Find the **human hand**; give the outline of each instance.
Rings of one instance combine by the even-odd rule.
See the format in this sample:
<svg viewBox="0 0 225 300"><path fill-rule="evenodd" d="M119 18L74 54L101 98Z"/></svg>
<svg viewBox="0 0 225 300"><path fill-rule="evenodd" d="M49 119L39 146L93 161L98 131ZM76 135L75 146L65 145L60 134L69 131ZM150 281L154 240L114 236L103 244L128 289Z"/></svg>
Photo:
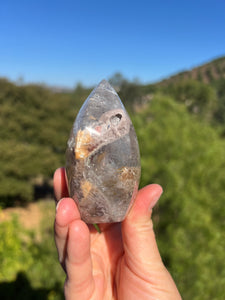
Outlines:
<svg viewBox="0 0 225 300"><path fill-rule="evenodd" d="M64 167L56 170L54 177L54 187L56 198L58 202L55 223L55 239L60 262L67 275L65 283L64 290L66 300L73 300L77 299L88 300L139 300L158 299L175 300L182 299L172 278L162 262L156 242L151 219L152 209L158 200L162 192L162 188L158 185L154 184L145 187L139 191L134 204L126 218L122 223L100 224L101 234L96 231L92 225L87 225L80 219L80 215L77 207L73 199L69 198L66 184Z"/></svg>

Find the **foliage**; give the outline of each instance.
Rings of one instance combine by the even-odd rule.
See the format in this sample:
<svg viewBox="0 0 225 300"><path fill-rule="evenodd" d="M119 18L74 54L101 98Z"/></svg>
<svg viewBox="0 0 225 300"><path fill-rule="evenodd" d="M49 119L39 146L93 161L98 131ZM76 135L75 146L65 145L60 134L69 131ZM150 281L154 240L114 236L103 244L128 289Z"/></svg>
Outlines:
<svg viewBox="0 0 225 300"><path fill-rule="evenodd" d="M134 104L136 103L140 103L142 100L143 95L142 92L141 86L134 82L128 82L124 81L121 86L119 93L120 98L123 99L123 103L127 106L128 109L132 110Z"/></svg>
<svg viewBox="0 0 225 300"><path fill-rule="evenodd" d="M164 86L173 83L177 84L180 81L191 79L192 80L197 80L207 84L212 84L213 82L225 77L225 56L218 58L207 63L192 69L183 71L170 77L165 79L158 83L160 86Z"/></svg>
<svg viewBox="0 0 225 300"><path fill-rule="evenodd" d="M118 72L117 72L109 79L110 85L111 83L118 92L120 97L125 105L127 106L128 110L132 110L135 103L140 103L144 94L143 91L143 86L137 81L139 80L135 80L131 82L124 78L122 74Z"/></svg>
<svg viewBox="0 0 225 300"><path fill-rule="evenodd" d="M44 299L48 300L55 299L62 299L63 284L64 276L62 271L58 265L56 251L54 244L52 224L47 221L47 216L45 221L47 225L42 229L41 240L37 241L35 234L31 231L25 230L16 217L14 216L11 220L5 221L0 223L0 233L1 237L0 246L0 287L1 299L14 299L14 298L23 300L38 299Z"/></svg>
<svg viewBox="0 0 225 300"><path fill-rule="evenodd" d="M155 92L157 91L162 92L172 97L177 101L185 104L189 112L196 114L201 118L203 118L222 131L222 136L225 135L225 69L225 57L221 57L206 64L188 71L181 72L153 85L149 85L145 86L145 92L149 88Z"/></svg>
<svg viewBox="0 0 225 300"><path fill-rule="evenodd" d="M182 81L176 84L170 84L166 89L166 93L173 97L177 102L184 103L189 111L193 113L198 114L203 117L207 119L211 119L215 109L216 105L216 94L214 89L210 86L200 82L193 80L185 80L187 81Z"/></svg>
<svg viewBox="0 0 225 300"><path fill-rule="evenodd" d="M15 201L25 202L33 200L34 192L34 183L37 178L42 178L47 181L52 176L55 169L60 165L64 164L64 153L68 136L74 119L76 114L89 91L81 87L77 86L75 90L69 94L56 94L44 87L38 86L16 86L5 80L0 80L0 138L1 142L0 147L0 205L5 206L10 205Z"/></svg>
<svg viewBox="0 0 225 300"><path fill-rule="evenodd" d="M133 118L139 139L142 161L142 186L155 181L164 187L164 194L156 210L154 217L159 245L164 261L174 277L184 299L223 299L225 295L223 287L225 283L224 253L225 243L224 235L225 229L225 216L224 201L225 197L224 182L225 154L224 156L225 143L209 125L199 121L193 116L187 113L185 106L174 102L171 98L160 95L156 95L150 105Z"/></svg>
<svg viewBox="0 0 225 300"><path fill-rule="evenodd" d="M217 94L218 104L217 102L217 107L214 113L214 119L219 123L222 125L224 125L225 123L225 78L223 78L214 83L215 88L216 88Z"/></svg>

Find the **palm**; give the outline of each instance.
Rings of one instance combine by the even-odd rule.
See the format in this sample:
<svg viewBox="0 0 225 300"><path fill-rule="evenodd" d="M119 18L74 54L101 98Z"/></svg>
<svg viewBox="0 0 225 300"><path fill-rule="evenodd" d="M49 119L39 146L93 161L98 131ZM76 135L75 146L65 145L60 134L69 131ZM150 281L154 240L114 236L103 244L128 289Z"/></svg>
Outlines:
<svg viewBox="0 0 225 300"><path fill-rule="evenodd" d="M91 232L91 254L93 266L93 270L95 285L95 290L92 298L98 300L103 299L117 299L116 294L116 288L115 283L117 274L118 274L120 262L124 254L121 235L120 224L115 224L105 227L101 234L95 232Z"/></svg>
<svg viewBox="0 0 225 300"><path fill-rule="evenodd" d="M93 294L93 299L118 299L118 294L123 293L124 299L128 299L125 294L129 294L133 284L136 282L137 284L137 277L129 268L126 262L125 255L122 242L121 232L121 228L120 224L112 224L114 225L107 226L101 234L94 232L91 233L91 253L93 265L93 271L95 283L96 288ZM143 291L142 288L143 284L139 278L139 285L138 290ZM137 289L137 285L135 288ZM137 296L137 292L135 295Z"/></svg>

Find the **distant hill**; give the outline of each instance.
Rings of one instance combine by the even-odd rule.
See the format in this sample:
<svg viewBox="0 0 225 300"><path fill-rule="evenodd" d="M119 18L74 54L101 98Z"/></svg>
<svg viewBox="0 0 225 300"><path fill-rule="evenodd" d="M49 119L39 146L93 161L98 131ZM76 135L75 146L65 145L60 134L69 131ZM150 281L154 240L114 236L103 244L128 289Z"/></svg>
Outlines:
<svg viewBox="0 0 225 300"><path fill-rule="evenodd" d="M162 80L162 81L158 82L159 85L167 85L171 83L177 83L178 81L190 79L197 80L206 84L211 83L220 79L225 79L225 56L218 58L207 63L194 68L190 70L183 71L171 76L168 78Z"/></svg>
<svg viewBox="0 0 225 300"><path fill-rule="evenodd" d="M148 99L147 95L153 96L156 92L162 93L173 98L177 102L185 104L188 111L206 120L212 124L217 124L221 125L222 131L221 135L225 137L225 63L225 56L223 56L187 71L181 72L156 83L143 86L140 88L142 93L142 99Z"/></svg>

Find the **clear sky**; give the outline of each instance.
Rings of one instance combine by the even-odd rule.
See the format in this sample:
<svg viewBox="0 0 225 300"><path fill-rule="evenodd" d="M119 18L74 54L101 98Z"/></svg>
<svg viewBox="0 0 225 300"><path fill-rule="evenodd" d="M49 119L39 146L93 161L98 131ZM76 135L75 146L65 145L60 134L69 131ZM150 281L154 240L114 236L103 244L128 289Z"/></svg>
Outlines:
<svg viewBox="0 0 225 300"><path fill-rule="evenodd" d="M108 78L118 71L131 80L137 77L144 83L153 82L172 74L198 65L225 54L225 0L219 0L154 0L139 1L107 0L102 1L58 0L6 0L0 2L0 77L4 76L16 81L20 76L27 82L44 82L51 85L74 87L78 80L87 86L96 84L103 78Z"/></svg>

